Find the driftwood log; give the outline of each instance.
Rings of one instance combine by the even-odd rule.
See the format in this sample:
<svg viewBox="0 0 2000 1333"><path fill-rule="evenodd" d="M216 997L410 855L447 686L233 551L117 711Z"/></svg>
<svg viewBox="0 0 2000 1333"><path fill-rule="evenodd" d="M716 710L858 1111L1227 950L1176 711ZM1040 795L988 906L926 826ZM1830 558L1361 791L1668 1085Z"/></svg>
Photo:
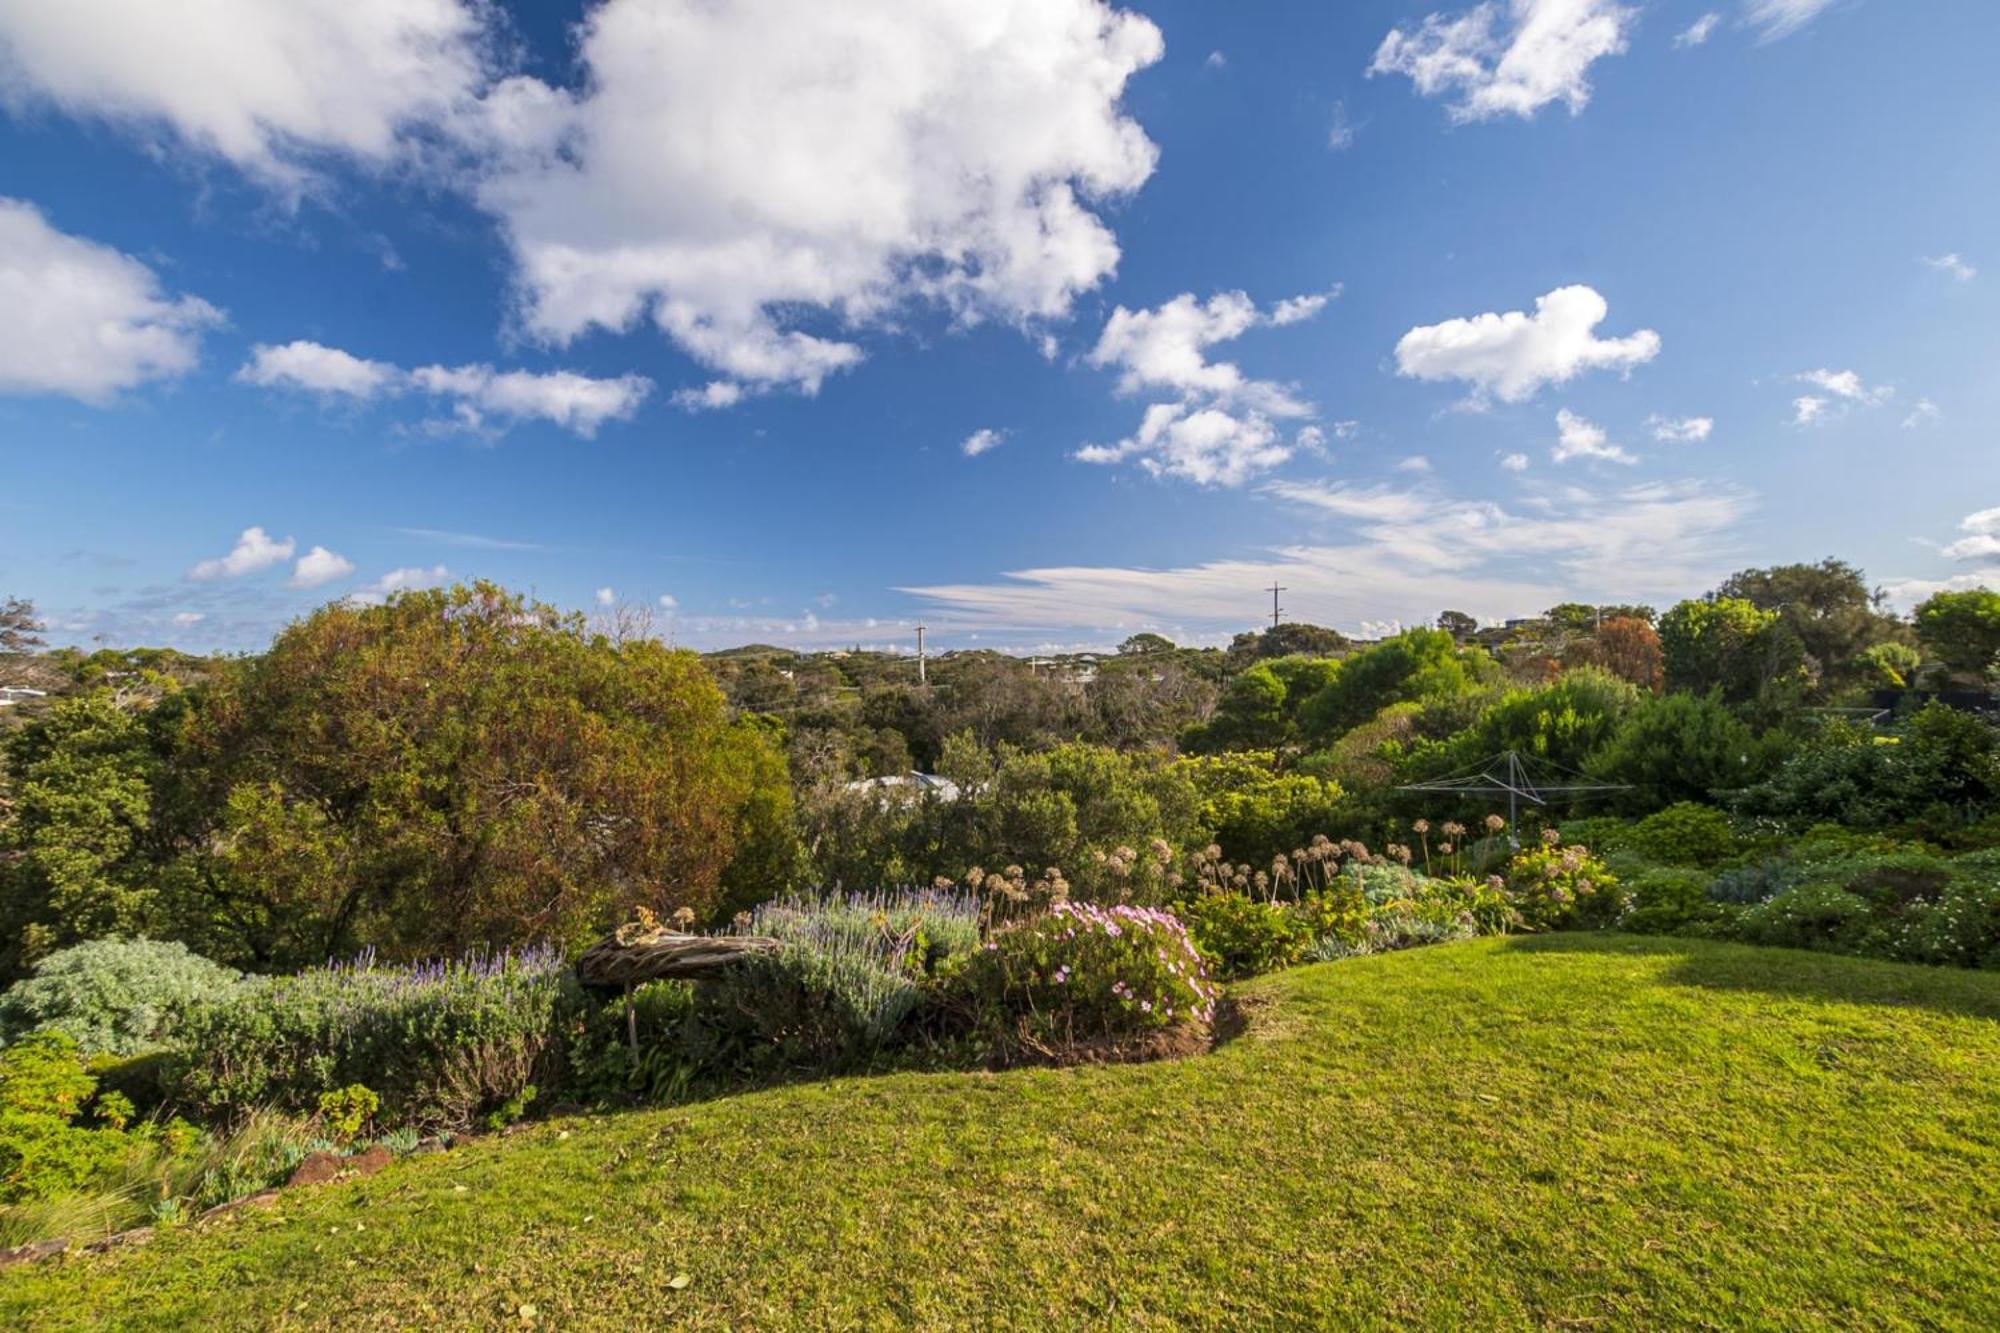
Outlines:
<svg viewBox="0 0 2000 1333"><path fill-rule="evenodd" d="M574 962L577 978L585 987L631 987L650 981L666 979L699 980L732 968L750 957L778 950L780 941L768 937L691 935L665 928L627 926L581 953Z"/></svg>

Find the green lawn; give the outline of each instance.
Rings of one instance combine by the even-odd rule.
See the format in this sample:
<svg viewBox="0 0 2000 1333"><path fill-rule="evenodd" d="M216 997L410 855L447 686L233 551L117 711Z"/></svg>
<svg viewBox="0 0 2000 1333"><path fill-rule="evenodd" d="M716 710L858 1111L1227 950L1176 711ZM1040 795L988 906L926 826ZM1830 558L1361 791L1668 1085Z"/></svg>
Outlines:
<svg viewBox="0 0 2000 1333"><path fill-rule="evenodd" d="M1249 1031L1209 1057L1151 1066L861 1078L774 1090L675 1109L565 1119L394 1166L375 1178L287 1195L279 1208L133 1250L0 1275L0 1326L497 1326L598 1327L1081 1327L1850 1325L2000 1327L2000 978L1788 952L1606 935L1487 940L1304 968L1245 986Z"/></svg>

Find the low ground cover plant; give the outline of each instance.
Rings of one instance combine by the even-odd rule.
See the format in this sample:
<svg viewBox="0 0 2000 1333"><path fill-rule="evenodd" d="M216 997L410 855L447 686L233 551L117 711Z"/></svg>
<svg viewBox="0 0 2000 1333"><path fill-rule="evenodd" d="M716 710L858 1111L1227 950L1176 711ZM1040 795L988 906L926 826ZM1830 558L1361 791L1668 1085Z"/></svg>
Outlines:
<svg viewBox="0 0 2000 1333"><path fill-rule="evenodd" d="M1174 1027L1211 1022L1219 992L1185 926L1173 914L1159 909L1066 902L1041 915L1003 925L956 971L953 988L969 1014L975 1031L995 1043L1003 1054L1058 1056L1092 1047L1114 1052L1120 1044Z"/></svg>

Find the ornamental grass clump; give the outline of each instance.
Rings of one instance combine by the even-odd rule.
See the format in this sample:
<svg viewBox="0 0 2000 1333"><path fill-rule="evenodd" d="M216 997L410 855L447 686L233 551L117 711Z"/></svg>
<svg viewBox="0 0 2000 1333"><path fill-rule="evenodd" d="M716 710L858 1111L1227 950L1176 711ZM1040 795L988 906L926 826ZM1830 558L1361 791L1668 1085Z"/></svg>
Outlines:
<svg viewBox="0 0 2000 1333"><path fill-rule="evenodd" d="M1002 1055L1066 1058L1085 1053L1109 1055L1145 1051L1147 1039L1172 1030L1200 1030L1213 1021L1219 991L1187 930L1174 914L1156 909L1071 902L1058 904L1045 914L999 928L957 973L957 990L979 1032L994 1043Z"/></svg>
<svg viewBox="0 0 2000 1333"><path fill-rule="evenodd" d="M908 1040L940 969L977 948L983 906L977 898L947 890L925 889L814 898L790 897L762 905L736 922L740 934L769 936L781 942L777 952L751 957L725 974L698 987L685 1039L688 1057L711 1073L761 1075L794 1072L829 1072L858 1066Z"/></svg>
<svg viewBox="0 0 2000 1333"><path fill-rule="evenodd" d="M354 960L290 976L257 980L223 1000L190 1010L178 1034L167 1079L178 1103L210 1119L237 1120L263 1104L306 1115L317 1110L321 1095L362 1083L380 1095L382 1122L459 1129L537 1085L545 1089L561 1083L568 1039L585 1006L570 967L552 949L536 949L403 966L381 964L368 952Z"/></svg>

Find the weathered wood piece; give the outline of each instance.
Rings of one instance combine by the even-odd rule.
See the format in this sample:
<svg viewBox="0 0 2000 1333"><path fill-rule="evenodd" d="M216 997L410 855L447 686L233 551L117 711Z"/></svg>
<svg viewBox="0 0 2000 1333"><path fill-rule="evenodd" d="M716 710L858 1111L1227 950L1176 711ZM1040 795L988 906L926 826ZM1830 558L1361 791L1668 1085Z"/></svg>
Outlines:
<svg viewBox="0 0 2000 1333"><path fill-rule="evenodd" d="M669 979L695 980L715 975L757 955L773 952L780 947L777 939L753 936L709 936L688 934L661 927L625 927L581 953L574 964L580 983L594 987L628 987L654 980Z"/></svg>

